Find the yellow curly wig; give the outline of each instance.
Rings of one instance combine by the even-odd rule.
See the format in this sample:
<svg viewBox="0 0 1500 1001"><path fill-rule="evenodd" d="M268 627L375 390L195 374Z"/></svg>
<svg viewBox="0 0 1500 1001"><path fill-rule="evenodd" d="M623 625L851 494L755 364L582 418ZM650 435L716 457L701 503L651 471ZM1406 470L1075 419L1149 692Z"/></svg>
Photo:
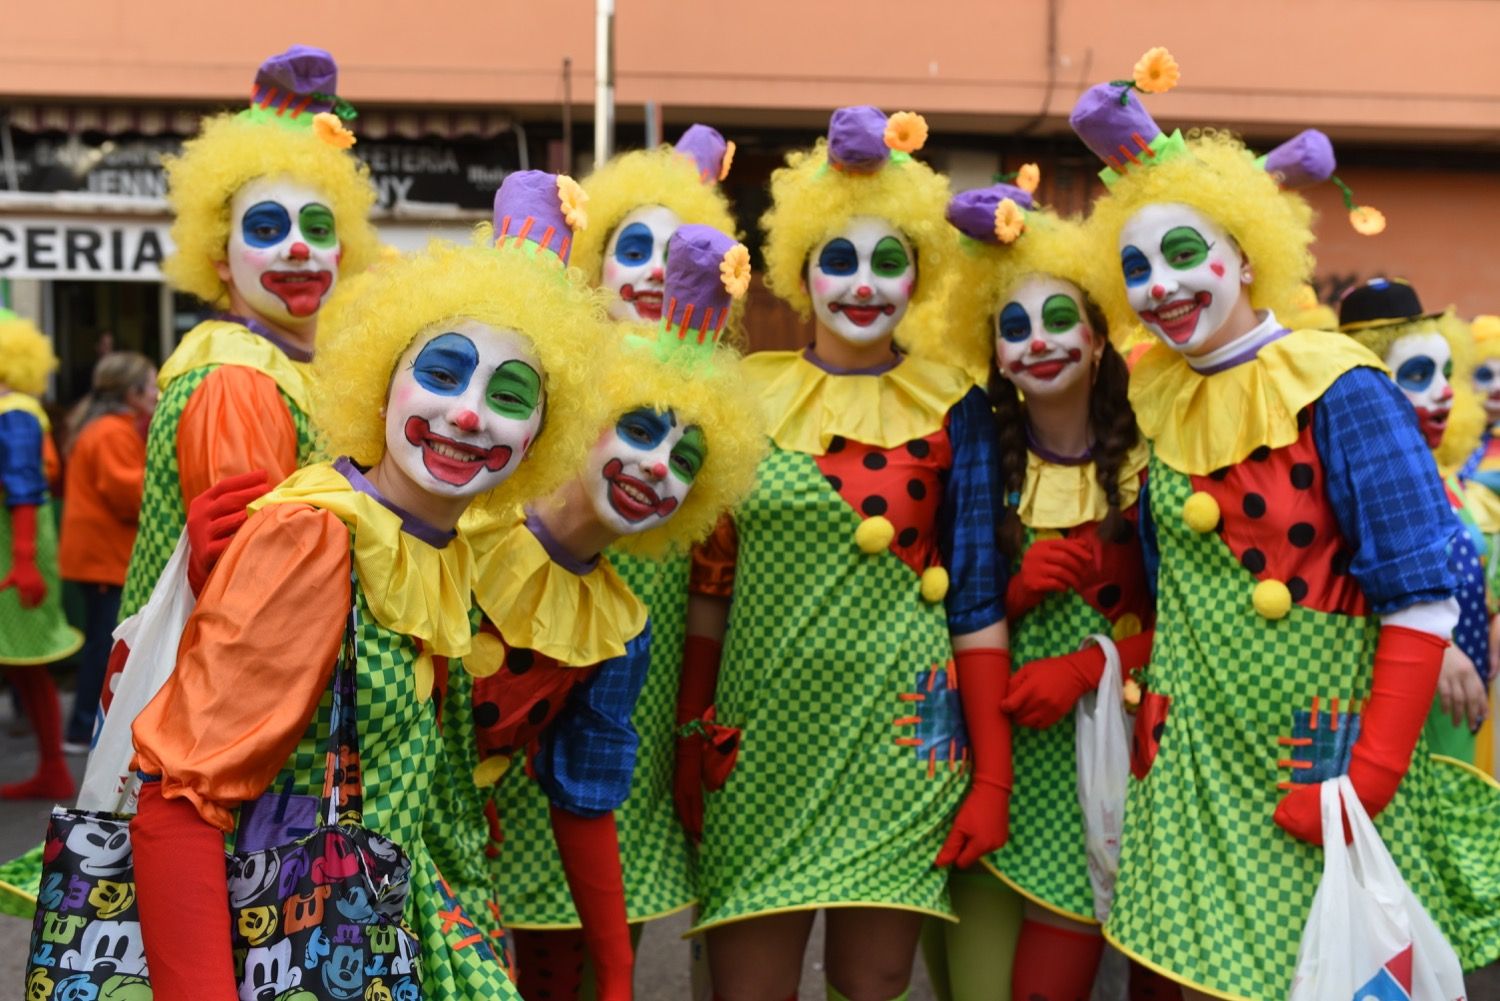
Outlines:
<svg viewBox="0 0 1500 1001"><path fill-rule="evenodd" d="M50 340L30 321L6 309L0 308L0 382L15 391L37 398L45 392L48 379L60 363L53 351Z"/></svg>
<svg viewBox="0 0 1500 1001"><path fill-rule="evenodd" d="M1100 273L1113 273L1101 289L1101 305L1116 337L1140 325L1139 317L1129 305L1120 268L1118 238L1125 223L1139 210L1148 204L1173 203L1188 205L1227 230L1247 256L1255 277L1248 290L1254 309L1281 309L1296 301L1298 289L1311 275L1312 212L1304 199L1284 197L1273 180L1239 139L1228 133L1207 129L1190 132L1187 142L1188 154L1176 154L1144 167L1130 170L1094 203L1089 225L1095 234L1094 249L1101 256Z"/></svg>
<svg viewBox="0 0 1500 1001"><path fill-rule="evenodd" d="M1337 331L1338 327L1337 315L1334 309L1318 299L1316 291L1311 285L1303 285L1299 289L1293 301L1279 308L1275 308L1275 314L1284 326L1291 330L1311 329L1327 331Z"/></svg>
<svg viewBox="0 0 1500 1001"><path fill-rule="evenodd" d="M656 329L633 324L615 363L603 374L596 387L605 404L608 425L637 407L674 411L680 419L703 429L707 450L704 464L683 504L668 521L654 529L618 540L617 547L640 555L655 557L685 550L708 536L719 518L748 494L754 483L755 471L766 450L766 435L757 401L740 372L738 354L726 345L709 352L662 358L654 342L660 335Z"/></svg>
<svg viewBox="0 0 1500 1001"><path fill-rule="evenodd" d="M1500 317L1492 314L1482 314L1474 317L1470 323L1473 343L1480 357L1493 357L1500 356Z"/></svg>
<svg viewBox="0 0 1500 1001"><path fill-rule="evenodd" d="M313 131L264 125L227 113L205 119L200 134L185 144L181 155L162 158L168 181L168 201L175 217L170 231L175 249L162 266L170 285L222 309L228 304L227 289L213 265L225 260L231 224L230 203L237 190L259 177L284 176L324 193L334 214L341 249L340 278L358 274L379 257L379 240L368 218L377 196L362 162L318 138Z"/></svg>
<svg viewBox="0 0 1500 1001"><path fill-rule="evenodd" d="M313 415L332 455L348 454L361 464L375 464L384 453L385 419L381 416L396 363L418 334L452 320L468 319L519 332L530 340L544 371L546 398L543 428L519 468L499 487L478 499L474 506L497 514L550 491L578 470L607 415L595 384L600 369L608 369L616 353L612 331L603 314L602 297L567 277L552 258L533 258L519 251L432 241L425 250L385 262L338 288L322 321L313 371L315 386Z"/></svg>

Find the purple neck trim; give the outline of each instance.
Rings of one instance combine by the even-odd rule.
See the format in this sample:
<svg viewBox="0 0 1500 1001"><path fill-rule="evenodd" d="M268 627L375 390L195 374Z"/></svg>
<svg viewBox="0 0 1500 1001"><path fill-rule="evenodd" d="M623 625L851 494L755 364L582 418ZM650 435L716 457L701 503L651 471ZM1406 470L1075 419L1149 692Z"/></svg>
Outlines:
<svg viewBox="0 0 1500 1001"><path fill-rule="evenodd" d="M586 560L581 560L571 554L556 538L546 524L534 510L528 507L525 513L525 525L545 550L550 560L576 576L585 576L591 572L599 565L600 559L598 554Z"/></svg>
<svg viewBox="0 0 1500 1001"><path fill-rule="evenodd" d="M333 462L334 469L345 477L356 491L371 497L401 519L402 531L435 548L442 549L458 534L454 531L445 531L426 522L387 499L365 475L363 471L346 455Z"/></svg>
<svg viewBox="0 0 1500 1001"><path fill-rule="evenodd" d="M1270 336L1251 345L1241 352L1221 362L1203 369L1194 369L1198 374L1207 376L1222 372L1254 359L1264 347L1285 336L1292 332L1287 328L1281 328Z"/></svg>
<svg viewBox="0 0 1500 1001"><path fill-rule="evenodd" d="M1049 450L1037 442L1028 423L1026 430L1026 438L1028 449L1048 463L1063 466L1081 466L1092 462L1092 452L1091 448L1087 450L1080 456L1064 456Z"/></svg>
<svg viewBox="0 0 1500 1001"><path fill-rule="evenodd" d="M253 318L227 312L216 313L214 319L241 325L269 341L294 361L305 363L311 362L314 356L312 352L291 343L273 332L262 322Z"/></svg>
<svg viewBox="0 0 1500 1001"><path fill-rule="evenodd" d="M831 364L817 355L814 347L810 345L804 350L803 356L805 360L826 373L834 375L860 375L873 376L882 374L891 370L901 363L903 355L892 345L892 359L867 368L844 368Z"/></svg>

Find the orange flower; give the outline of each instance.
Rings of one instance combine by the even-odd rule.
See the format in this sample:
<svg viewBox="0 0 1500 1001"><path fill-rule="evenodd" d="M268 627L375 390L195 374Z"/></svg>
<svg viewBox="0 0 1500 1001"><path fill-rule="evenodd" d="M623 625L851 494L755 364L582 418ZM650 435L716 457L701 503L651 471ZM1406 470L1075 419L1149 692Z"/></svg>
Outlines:
<svg viewBox="0 0 1500 1001"><path fill-rule="evenodd" d="M1148 93L1166 93L1178 84L1180 77L1178 64L1165 47L1154 47L1144 54L1136 64L1133 71L1133 78L1136 89Z"/></svg>
<svg viewBox="0 0 1500 1001"><path fill-rule="evenodd" d="M749 288L751 276L750 256L747 248L742 244L737 243L726 251L720 265L721 280L725 289L732 297L737 299L743 296Z"/></svg>
<svg viewBox="0 0 1500 1001"><path fill-rule="evenodd" d="M885 144L891 149L900 152L911 153L922 149L928 137L928 127L924 118L919 114L911 112L899 112L889 117L883 136Z"/></svg>
<svg viewBox="0 0 1500 1001"><path fill-rule="evenodd" d="M574 179L566 175L557 175L557 191L566 222L576 232L581 232L587 228L587 213L584 206L588 200L588 195Z"/></svg>
<svg viewBox="0 0 1500 1001"><path fill-rule="evenodd" d="M1372 206L1357 206L1350 211L1349 218L1352 227L1361 235L1372 236L1383 232L1386 227L1386 220L1382 212Z"/></svg>
<svg viewBox="0 0 1500 1001"><path fill-rule="evenodd" d="M717 180L721 182L725 179L730 171L736 151L736 144L731 140L726 142L726 148L722 158L719 173Z"/></svg>
<svg viewBox="0 0 1500 1001"><path fill-rule="evenodd" d="M353 132L346 128L339 117L329 112L321 112L314 116L312 127L314 134L321 140L338 149L348 149L356 143L356 138Z"/></svg>
<svg viewBox="0 0 1500 1001"><path fill-rule="evenodd" d="M1025 163L1019 170L1016 177L1016 186L1030 194L1036 191L1040 182L1040 173L1038 165L1034 163Z"/></svg>
<svg viewBox="0 0 1500 1001"><path fill-rule="evenodd" d="M1003 244L1013 243L1025 230L1025 213L1011 198L1004 198L998 204L995 211L994 231L997 238Z"/></svg>

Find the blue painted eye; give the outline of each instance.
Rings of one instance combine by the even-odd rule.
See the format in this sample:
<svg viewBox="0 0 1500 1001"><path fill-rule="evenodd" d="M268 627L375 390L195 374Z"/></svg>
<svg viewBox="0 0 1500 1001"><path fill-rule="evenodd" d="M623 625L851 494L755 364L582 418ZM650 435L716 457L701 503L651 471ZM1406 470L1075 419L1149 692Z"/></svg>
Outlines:
<svg viewBox="0 0 1500 1001"><path fill-rule="evenodd" d="M859 262L858 254L851 242L847 239L839 238L829 242L820 253L817 265L820 271L831 276L849 276L856 272Z"/></svg>
<svg viewBox="0 0 1500 1001"><path fill-rule="evenodd" d="M1127 246L1121 252L1121 259L1123 276L1127 286L1134 287L1139 286L1149 280L1151 273L1151 265L1144 253L1134 246Z"/></svg>
<svg viewBox="0 0 1500 1001"><path fill-rule="evenodd" d="M413 375L420 386L437 395L457 396L466 389L479 361L477 349L469 338L460 334L449 332L435 337L424 346L413 363Z"/></svg>
<svg viewBox="0 0 1500 1001"><path fill-rule="evenodd" d="M1482 365L1475 370L1474 377L1475 381L1486 385L1490 384L1496 377L1493 369L1486 365Z"/></svg>
<svg viewBox="0 0 1500 1001"><path fill-rule="evenodd" d="M1012 301L1003 308L999 317L998 327L1001 338L1009 343L1018 343L1030 337L1032 330L1031 318L1023 306Z"/></svg>
<svg viewBox="0 0 1500 1001"><path fill-rule="evenodd" d="M655 448L664 440L675 423L675 415L670 411L664 414L647 408L642 408L629 412L618 419L616 426L616 431L619 438L629 445L643 451Z"/></svg>
<svg viewBox="0 0 1500 1001"><path fill-rule="evenodd" d="M1407 392L1416 393L1425 391L1431 383L1436 373L1436 365L1434 360L1427 356L1415 356L1402 364L1396 373L1395 378L1399 386Z"/></svg>
<svg viewBox="0 0 1500 1001"><path fill-rule="evenodd" d="M633 267L642 265L650 261L654 249L655 239L651 229L643 223L635 222L627 226L620 234L616 242L615 257L620 264Z"/></svg>
<svg viewBox="0 0 1500 1001"><path fill-rule="evenodd" d="M284 240L291 230L291 219L288 210L277 202L267 201L256 204L248 209L242 218L241 224L243 237L246 243L257 248L264 248L274 246Z"/></svg>

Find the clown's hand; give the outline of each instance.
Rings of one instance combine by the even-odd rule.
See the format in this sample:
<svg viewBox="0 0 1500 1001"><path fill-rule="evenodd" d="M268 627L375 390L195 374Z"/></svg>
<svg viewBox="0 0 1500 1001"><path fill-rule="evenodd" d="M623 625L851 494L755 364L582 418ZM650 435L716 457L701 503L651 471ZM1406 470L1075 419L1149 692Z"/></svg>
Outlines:
<svg viewBox="0 0 1500 1001"><path fill-rule="evenodd" d="M1010 789L990 780L976 777L955 818L949 833L934 863L939 869L955 864L960 868L967 868L977 862L985 855L1002 847L1008 839L1008 818Z"/></svg>

